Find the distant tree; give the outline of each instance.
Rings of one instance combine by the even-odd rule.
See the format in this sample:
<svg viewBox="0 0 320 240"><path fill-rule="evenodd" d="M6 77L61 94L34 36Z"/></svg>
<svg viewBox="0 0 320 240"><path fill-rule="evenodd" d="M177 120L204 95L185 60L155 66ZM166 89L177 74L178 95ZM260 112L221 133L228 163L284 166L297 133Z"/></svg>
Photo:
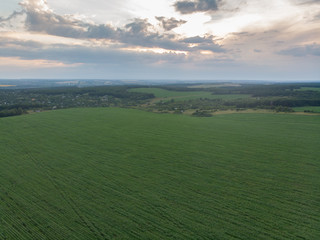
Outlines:
<svg viewBox="0 0 320 240"><path fill-rule="evenodd" d="M211 112L198 110L192 114L192 116L201 117L210 117L214 116L210 113Z"/></svg>

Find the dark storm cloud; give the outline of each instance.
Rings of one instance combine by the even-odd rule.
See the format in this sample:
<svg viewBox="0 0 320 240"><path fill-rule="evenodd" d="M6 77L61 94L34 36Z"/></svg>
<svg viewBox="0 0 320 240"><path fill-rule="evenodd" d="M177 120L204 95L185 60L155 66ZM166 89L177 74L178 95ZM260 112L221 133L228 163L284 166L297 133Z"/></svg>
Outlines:
<svg viewBox="0 0 320 240"><path fill-rule="evenodd" d="M178 20L174 18L168 18L170 19L163 17L154 17L161 23L161 27L162 26L164 30L169 31L182 25L186 23L188 22L184 20Z"/></svg>
<svg viewBox="0 0 320 240"><path fill-rule="evenodd" d="M288 55L298 57L302 57L310 55L313 56L320 56L320 45L318 44L312 44L310 45L300 46L283 50L277 53L283 55Z"/></svg>
<svg viewBox="0 0 320 240"><path fill-rule="evenodd" d="M218 0L198 0L194 1L177 1L174 5L176 11L181 13L182 14L190 14L198 12L207 12L214 11L218 10L218 2L221 2Z"/></svg>

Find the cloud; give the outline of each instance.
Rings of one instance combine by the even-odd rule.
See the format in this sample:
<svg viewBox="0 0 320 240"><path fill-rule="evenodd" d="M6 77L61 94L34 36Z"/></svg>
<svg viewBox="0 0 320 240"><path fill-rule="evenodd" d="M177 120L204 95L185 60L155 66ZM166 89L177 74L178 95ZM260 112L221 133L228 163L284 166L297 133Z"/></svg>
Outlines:
<svg viewBox="0 0 320 240"><path fill-rule="evenodd" d="M196 67L204 66L208 62L213 63L217 62L221 63L226 62L226 57L222 55L212 54L207 55L199 54L200 51L207 49L220 52L225 50L219 49L219 45L200 45L189 49L188 54L181 53L173 51L167 51L160 54L152 51L152 48L137 50L124 47L120 49L118 45L103 46L95 45L76 45L72 46L68 44L52 44L48 45L34 41L27 41L16 39L11 39L0 36L0 58L13 60L17 58L20 63L25 63L25 66L35 64L33 68L37 68L36 63L42 63L39 68L51 65L58 67L82 67L87 66L89 69L93 66L101 68L104 66L111 68L130 67L148 68L151 66L167 66L171 68L179 68L183 66Z"/></svg>
<svg viewBox="0 0 320 240"><path fill-rule="evenodd" d="M278 52L278 54L285 55L293 56L298 57L313 56L320 56L320 45L318 44L310 44L312 45L299 46L291 48L286 49Z"/></svg>
<svg viewBox="0 0 320 240"><path fill-rule="evenodd" d="M218 10L218 2L220 2L220 0L198 0L194 1L177 1L174 5L176 11L181 13L182 14L190 14L198 12L207 12L214 11Z"/></svg>
<svg viewBox="0 0 320 240"><path fill-rule="evenodd" d="M24 11L19 11L21 12L14 11L11 15L6 18L4 18L0 17L0 32L1 30L3 31L7 30L9 31L14 28L16 30L20 30L24 28L25 18L26 18L25 15Z"/></svg>
<svg viewBox="0 0 320 240"><path fill-rule="evenodd" d="M297 4L316 4L320 3L320 0L295 0L293 1Z"/></svg>
<svg viewBox="0 0 320 240"><path fill-rule="evenodd" d="M15 12L8 17L0 17L0 58L4 61L8 59L13 67L8 72L6 67L2 67L10 76L19 73L15 70L14 60L21 65L30 65L37 69L37 64L44 66L63 66L60 71L52 71L51 74L59 74L64 77L69 65L74 76L81 76L88 71L90 76L109 76L110 71L115 77L123 76L132 77L141 76L146 77L159 76L152 69L157 68L159 73L169 73L171 68L181 76L191 77L204 76L208 77L217 76L242 78L248 76L253 78L257 76L263 77L268 76L270 69L274 70L274 74L281 74L285 71L291 76L297 77L291 72L301 66L308 70L303 72L310 76L318 75L317 59L320 54L319 47L317 22L319 18L318 1L306 0L270 1L262 2L249 0L244 4L245 0L169 0L155 5L164 7L154 14L153 9L138 7L134 1L124 1L129 7L125 10L127 14L122 18L113 18L114 11L110 12L112 17L88 17L76 14L60 14L49 7L45 0L22 0L21 11ZM91 12L78 6L76 12L82 11L91 16L103 12L103 7L94 6ZM180 19L182 14L191 14L194 13L206 13L185 16L189 23ZM60 11L64 12L68 10L61 4ZM253 77L252 70L261 67ZM282 14L285 7L288 14ZM282 55L288 55L285 62ZM149 76L145 75L145 71L150 71ZM26 69L22 75L29 73ZM124 18L132 18L127 22ZM132 74L139 72L140 76ZM39 71L32 71L37 75Z"/></svg>
<svg viewBox="0 0 320 240"><path fill-rule="evenodd" d="M37 48L45 46L41 43L35 41L25 40L19 40L12 38L4 37L0 37L0 49L3 48L7 48L11 47L18 48Z"/></svg>
<svg viewBox="0 0 320 240"><path fill-rule="evenodd" d="M19 15L23 15L24 13L25 12L20 12L14 11L11 15L6 18L0 17L0 23L9 21L13 19L17 16Z"/></svg>
<svg viewBox="0 0 320 240"><path fill-rule="evenodd" d="M81 64L68 64L58 61L52 61L44 59L36 59L30 60L22 59L19 57L0 57L0 67L9 67L13 66L21 68L32 69L32 68L36 69L43 68L64 68L77 67Z"/></svg>
<svg viewBox="0 0 320 240"><path fill-rule="evenodd" d="M143 33L144 34L148 33L148 31L152 26L148 21L147 19L143 19L135 18L134 21L126 25L125 24L125 28L129 30L129 33L135 34L139 34Z"/></svg>
<svg viewBox="0 0 320 240"><path fill-rule="evenodd" d="M188 51L188 45L184 43L177 40L177 36L174 34L161 34L155 29L153 25L149 23L147 19L140 19L136 18L132 22L128 24L122 29L118 29L118 35L116 40L120 42L129 46L136 46L154 48L160 48L172 50L183 51Z"/></svg>
<svg viewBox="0 0 320 240"><path fill-rule="evenodd" d="M73 38L107 38L112 37L115 33L117 31L108 25L96 25L84 22L75 18L76 17L71 15L61 16L56 14L50 9L45 0L26 0L19 4L23 7L23 12L17 14L25 13L26 17L25 24L28 30L28 31L46 33L52 35Z"/></svg>
<svg viewBox="0 0 320 240"><path fill-rule="evenodd" d="M188 43L194 44L207 43L213 43L213 40L214 36L210 35L208 35L203 37L197 36L191 37L183 39L183 42Z"/></svg>
<svg viewBox="0 0 320 240"><path fill-rule="evenodd" d="M215 43L214 40L214 36L212 35L207 35L202 37L200 36L196 36L182 39L181 41L188 44L194 46L191 48L195 51L200 51L202 50L214 52L221 52L219 53L227 52L222 46Z"/></svg>
<svg viewBox="0 0 320 240"><path fill-rule="evenodd" d="M188 22L184 20L178 20L174 18L173 17L168 19L169 18L161 17L155 17L161 24L164 30L169 31L182 25L186 23Z"/></svg>
<svg viewBox="0 0 320 240"><path fill-rule="evenodd" d="M20 4L22 6L28 11L45 12L51 12L53 11L49 8L46 0L24 0L18 4Z"/></svg>
<svg viewBox="0 0 320 240"><path fill-rule="evenodd" d="M190 46L190 39L185 39L181 36L175 33L162 33L146 19L137 18L122 27L117 28L111 25L105 24L96 24L85 19L80 19L73 15L59 15L49 8L45 0L26 0L19 4L23 7L23 11L15 13L7 19L1 19L1 23L7 22L8 20L13 21L15 17L25 16L24 20L26 29L29 32L45 34L72 39L97 40L106 40L115 44L118 44L120 48L131 47L156 48L177 51L182 51L193 52L199 50L207 50L219 52L223 52L222 47L217 44L211 39L205 37L201 40L197 42L197 47ZM186 22L186 21L173 18L156 17L166 31L170 30Z"/></svg>
<svg viewBox="0 0 320 240"><path fill-rule="evenodd" d="M61 44L54 44L47 46L30 41L9 40L0 45L0 58L17 59L25 62L29 61L35 63L37 59L43 62L60 62L62 66L78 64L99 65L139 65L141 64L146 65L155 64L159 62L182 63L189 59L183 54L177 54L173 52L169 52L161 54L157 54L151 51L129 51L126 49L120 49L116 47L86 46L73 46ZM1 44L3 39L4 38L0 38Z"/></svg>

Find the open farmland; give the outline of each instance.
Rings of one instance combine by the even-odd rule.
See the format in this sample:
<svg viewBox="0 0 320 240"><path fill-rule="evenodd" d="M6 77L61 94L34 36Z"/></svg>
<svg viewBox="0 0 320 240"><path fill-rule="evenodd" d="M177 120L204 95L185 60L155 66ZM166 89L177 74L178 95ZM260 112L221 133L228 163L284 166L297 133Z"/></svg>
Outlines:
<svg viewBox="0 0 320 240"><path fill-rule="evenodd" d="M226 95L218 94L213 94L209 91L175 91L158 88L134 88L130 90L130 92L145 93L149 93L153 94L157 98L154 100L158 101L162 100L163 101L169 101L173 99L176 101L184 101L194 99L206 98L211 99L218 99L229 100L245 98L249 98L251 96L247 94L224 94Z"/></svg>
<svg viewBox="0 0 320 240"><path fill-rule="evenodd" d="M320 87L301 87L301 88L296 91L315 91L320 92Z"/></svg>
<svg viewBox="0 0 320 240"><path fill-rule="evenodd" d="M293 107L294 111L299 112L307 112L320 113L320 106L307 106L305 107L298 107L294 108Z"/></svg>
<svg viewBox="0 0 320 240"><path fill-rule="evenodd" d="M60 110L0 119L0 201L0 239L192 239L320 239L320 171L320 148L320 116L312 116L281 114L241 114L219 115L209 118L199 118L183 115L157 114L134 110L113 108Z"/></svg>

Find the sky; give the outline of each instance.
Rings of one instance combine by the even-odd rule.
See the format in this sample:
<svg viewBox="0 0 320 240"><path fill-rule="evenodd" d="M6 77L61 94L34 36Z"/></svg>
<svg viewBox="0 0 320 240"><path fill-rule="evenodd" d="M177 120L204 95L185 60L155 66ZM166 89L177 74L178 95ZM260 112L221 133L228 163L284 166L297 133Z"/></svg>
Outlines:
<svg viewBox="0 0 320 240"><path fill-rule="evenodd" d="M0 0L0 79L34 78L51 79L137 79L150 80L154 79L193 80L261 80L284 81L311 81L320 80L320 0L139 0L123 0L119 1L103 0Z"/></svg>

